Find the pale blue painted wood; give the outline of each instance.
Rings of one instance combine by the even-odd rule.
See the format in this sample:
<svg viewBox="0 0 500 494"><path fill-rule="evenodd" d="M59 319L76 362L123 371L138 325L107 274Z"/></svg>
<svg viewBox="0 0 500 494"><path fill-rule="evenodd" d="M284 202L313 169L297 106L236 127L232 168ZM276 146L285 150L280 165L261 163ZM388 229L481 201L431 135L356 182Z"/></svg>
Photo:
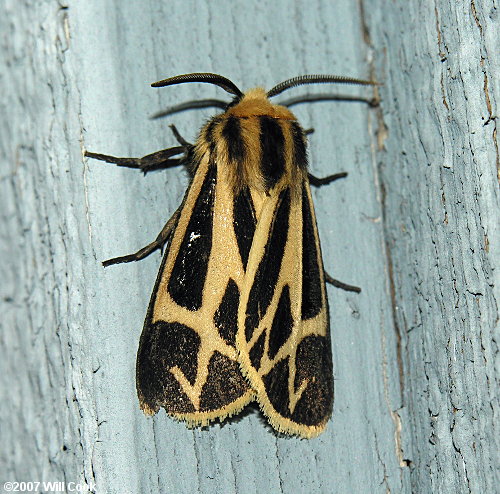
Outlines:
<svg viewBox="0 0 500 494"><path fill-rule="evenodd" d="M378 115L388 129L384 149L377 153L379 179L385 190L383 208L386 239L394 289L394 316L400 338L404 401L408 412L402 431L408 442L408 456L411 460L411 492L470 493L499 492L500 480L499 380L498 361L500 280L498 271L500 238L499 153L496 117L500 95L499 32L498 6L492 1L451 2L440 0L436 2L371 2L366 18L371 40L379 56L375 65L385 84L383 91L383 111Z"/></svg>
<svg viewBox="0 0 500 494"><path fill-rule="evenodd" d="M498 68L494 9L476 5L477 25L468 5L463 11L444 0L437 5L441 36L439 45L433 8L408 12L407 3L371 2L364 21L357 6L348 1L258 1L69 2L66 9L51 0L27 6L7 0L1 6L0 31L4 32L0 74L1 217L0 242L1 308L0 419L1 423L0 480L65 480L97 485L93 492L238 493L453 492L494 492L498 445L494 433L498 412L493 335L498 294L493 268L498 256L498 191L494 175L494 121L485 109L484 74L488 78L491 115L496 115ZM348 170L349 178L314 192L326 268L335 277L363 287L360 296L329 288L336 385L335 411L326 433L310 441L276 436L256 409L232 422L192 431L161 413L148 419L139 410L135 390L135 355L145 312L160 260L157 254L139 263L102 268L101 260L134 251L154 238L181 199L187 180L182 170L172 170L147 176L82 158L84 149L119 155L141 155L175 144L167 125L173 123L191 141L212 110L183 112L155 122L148 117L177 103L198 98L225 98L225 92L203 84L151 90L149 83L167 76L194 71L219 71L243 88L273 84L302 73L332 73L368 77L372 69L383 82L381 107L375 110L362 103L320 102L292 107L304 126L316 128L310 139L311 169L318 175ZM290 90L288 97L317 93L372 95L370 89L321 86ZM458 34L472 40L473 50L458 43ZM447 102L452 112L442 104L441 79Z"/></svg>

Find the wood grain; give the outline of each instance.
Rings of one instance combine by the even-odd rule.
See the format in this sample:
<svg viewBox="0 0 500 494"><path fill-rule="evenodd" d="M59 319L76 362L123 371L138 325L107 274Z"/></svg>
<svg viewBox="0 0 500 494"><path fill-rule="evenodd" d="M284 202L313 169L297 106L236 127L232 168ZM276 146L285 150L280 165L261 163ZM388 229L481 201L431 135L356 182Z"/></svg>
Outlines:
<svg viewBox="0 0 500 494"><path fill-rule="evenodd" d="M422 8L415 2L298 0L291 2L173 0L169 2L69 1L65 6L53 0L26 3L4 0L1 7L0 121L0 311L0 387L1 481L41 480L94 484L93 493L198 493L495 492L498 479L498 308L499 212L497 112L499 70L498 53L498 9L491 0L479 4L439 0ZM167 126L173 122L189 141L215 109L187 111L154 121L150 115L188 100L227 97L222 90L202 84L153 89L148 84L168 76L195 71L219 72L244 89L260 84L268 88L289 77L309 73L333 73L382 80L380 108L372 109L366 103L329 101L293 105L303 127L316 129L309 139L311 171L320 176L347 170L349 177L314 192L325 266L333 277L363 287L360 295L329 288L336 392L333 417L324 435L309 441L275 435L255 408L221 426L190 430L161 413L149 419L140 412L135 390L135 356L146 309L160 260L157 254L139 263L101 268L102 260L132 252L152 241L180 202L188 179L182 170L142 174L83 158L83 150L135 157L176 144ZM320 86L292 89L277 100L314 94L373 96L371 88Z"/></svg>

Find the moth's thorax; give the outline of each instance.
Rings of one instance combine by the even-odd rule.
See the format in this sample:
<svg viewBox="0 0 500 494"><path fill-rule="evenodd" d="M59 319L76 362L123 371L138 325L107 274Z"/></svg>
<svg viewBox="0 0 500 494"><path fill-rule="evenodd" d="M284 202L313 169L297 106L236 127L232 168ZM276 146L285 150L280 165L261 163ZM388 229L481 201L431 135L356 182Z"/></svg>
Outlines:
<svg viewBox="0 0 500 494"><path fill-rule="evenodd" d="M240 101L226 111L226 115L238 117L248 117L266 115L273 118L287 120L296 120L296 118L290 110L284 106L272 104L268 98L266 92L263 88L258 87L249 90L244 94Z"/></svg>
<svg viewBox="0 0 500 494"><path fill-rule="evenodd" d="M255 193L266 195L279 191L286 187L300 191L302 186L302 182L307 173L306 138L303 130L292 113L286 107L272 104L261 87L247 91L240 100L221 114L211 119L203 128L198 139L195 152L198 160L209 159L218 169L218 179L226 180L236 193L246 187Z"/></svg>

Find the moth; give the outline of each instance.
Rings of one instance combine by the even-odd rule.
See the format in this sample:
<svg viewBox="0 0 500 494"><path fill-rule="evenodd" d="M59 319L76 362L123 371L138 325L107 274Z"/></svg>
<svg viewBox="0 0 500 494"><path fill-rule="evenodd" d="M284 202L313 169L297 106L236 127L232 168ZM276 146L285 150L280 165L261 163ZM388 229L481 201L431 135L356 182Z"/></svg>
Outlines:
<svg viewBox="0 0 500 494"><path fill-rule="evenodd" d="M256 401L276 431L310 438L322 433L332 413L333 399L332 357L327 296L325 280L343 289L359 292L359 288L334 280L324 271L310 185L324 185L346 175L342 173L319 179L308 172L306 134L289 108L270 102L271 98L292 87L315 83L376 84L370 81L327 75L300 76L284 81L268 91L258 88L243 92L227 78L211 73L194 73L168 78L151 85L157 87L186 83L209 83L220 87L234 97L222 113L215 116L203 126L195 144L189 143L171 126L179 145L139 158L121 158L89 152L85 156L145 172L184 165L190 177L190 183L181 204L163 228L156 240L134 254L107 260L104 265L140 260L159 249L165 250L147 313L137 356L136 381L140 405L145 414L154 415L162 406L168 414L190 426L201 426L236 414L248 403Z"/></svg>

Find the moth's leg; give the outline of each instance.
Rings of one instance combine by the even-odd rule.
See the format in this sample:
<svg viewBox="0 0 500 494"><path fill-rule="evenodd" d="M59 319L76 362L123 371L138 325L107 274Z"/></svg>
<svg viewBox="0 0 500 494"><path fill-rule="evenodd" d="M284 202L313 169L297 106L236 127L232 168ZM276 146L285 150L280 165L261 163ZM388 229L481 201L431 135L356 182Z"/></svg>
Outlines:
<svg viewBox="0 0 500 494"><path fill-rule="evenodd" d="M348 291L359 293L361 292L361 288L351 285L342 282L333 278L325 271L324 270L325 280L326 282L338 288Z"/></svg>
<svg viewBox="0 0 500 494"><path fill-rule="evenodd" d="M115 164L119 166L138 169L145 174L150 171L170 168L182 165L184 161L180 158L170 158L173 156L180 154L184 151L182 147L178 146L177 147L165 149L145 156L140 158L128 158L118 157L85 151L85 156L91 158Z"/></svg>
<svg viewBox="0 0 500 494"><path fill-rule="evenodd" d="M180 212L180 207L172 216L165 225L157 237L153 242L136 252L136 253L111 259L107 260L102 263L104 267L115 264L142 260L156 250L162 249L168 240L177 222Z"/></svg>
<svg viewBox="0 0 500 494"><path fill-rule="evenodd" d="M316 177L308 173L310 184L319 187L330 183L338 179L343 178L347 176L347 172L342 172L322 178ZM326 271L324 271L325 281L338 288L348 291L359 293L361 292L361 288L351 285L347 284L335 279L329 275Z"/></svg>
<svg viewBox="0 0 500 494"><path fill-rule="evenodd" d="M326 185L334 181L339 179L344 178L348 175L347 172L342 172L335 174L331 175L321 178L319 178L309 173L308 172L309 183L315 187L319 187L323 185Z"/></svg>
<svg viewBox="0 0 500 494"><path fill-rule="evenodd" d="M334 181L339 179L344 178L348 175L347 172L342 172L321 178L320 178L308 173L309 183L315 187L319 187L323 185L326 185ZM312 134L314 132L314 128L311 128L304 131L306 135Z"/></svg>
<svg viewBox="0 0 500 494"><path fill-rule="evenodd" d="M171 125L172 132L180 145L155 152L139 158L131 158L117 157L86 151L84 156L88 157L125 167L138 169L145 174L151 171L170 168L188 164L188 156L192 153L194 146L183 138L176 129L174 125ZM181 158L172 158L178 155L183 155Z"/></svg>
<svg viewBox="0 0 500 494"><path fill-rule="evenodd" d="M180 145L186 149L190 149L193 148L193 144L190 143L183 138L178 131L175 125L173 123L169 126L172 131L174 135L174 136Z"/></svg>

